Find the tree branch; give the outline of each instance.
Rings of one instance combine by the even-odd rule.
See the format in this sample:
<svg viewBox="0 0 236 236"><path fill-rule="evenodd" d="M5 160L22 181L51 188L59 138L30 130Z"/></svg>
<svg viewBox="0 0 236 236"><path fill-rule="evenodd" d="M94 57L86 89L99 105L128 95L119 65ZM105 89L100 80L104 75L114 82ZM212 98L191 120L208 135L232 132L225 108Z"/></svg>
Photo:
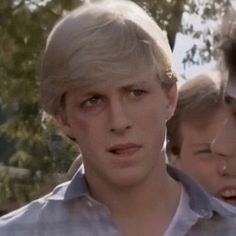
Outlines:
<svg viewBox="0 0 236 236"><path fill-rule="evenodd" d="M184 5L186 1L187 0L176 0L174 5L173 6L172 10L172 14L171 18L168 23L167 30L167 35L171 49L173 50L175 44L176 36L176 35L180 28L181 24L182 17L184 9Z"/></svg>

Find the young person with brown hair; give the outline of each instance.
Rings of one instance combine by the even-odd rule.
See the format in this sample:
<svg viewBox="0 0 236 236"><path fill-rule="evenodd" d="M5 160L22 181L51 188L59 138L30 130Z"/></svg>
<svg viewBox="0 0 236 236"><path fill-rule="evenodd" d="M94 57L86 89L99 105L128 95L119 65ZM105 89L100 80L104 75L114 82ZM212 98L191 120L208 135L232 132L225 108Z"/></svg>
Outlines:
<svg viewBox="0 0 236 236"><path fill-rule="evenodd" d="M193 177L212 195L235 206L236 206L236 176L225 174L225 164L222 157L211 151L211 145L212 141L220 131L221 127L228 118L227 110L226 110L223 98L224 90L224 82L221 78L221 74L216 71L210 71L212 72L202 74L194 78L188 80L179 88L179 97L176 110L173 117L167 122L167 132L168 142L167 147L169 160L171 164Z"/></svg>

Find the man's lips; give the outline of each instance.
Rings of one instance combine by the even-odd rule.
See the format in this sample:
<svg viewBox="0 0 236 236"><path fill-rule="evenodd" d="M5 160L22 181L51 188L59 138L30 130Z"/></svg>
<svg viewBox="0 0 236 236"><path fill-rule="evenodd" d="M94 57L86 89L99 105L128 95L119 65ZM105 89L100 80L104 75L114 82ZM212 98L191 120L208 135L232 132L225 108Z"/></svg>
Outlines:
<svg viewBox="0 0 236 236"><path fill-rule="evenodd" d="M142 146L137 144L132 143L128 143L126 144L120 144L114 145L108 148L107 151L111 153L116 155L121 156L131 155L138 151Z"/></svg>

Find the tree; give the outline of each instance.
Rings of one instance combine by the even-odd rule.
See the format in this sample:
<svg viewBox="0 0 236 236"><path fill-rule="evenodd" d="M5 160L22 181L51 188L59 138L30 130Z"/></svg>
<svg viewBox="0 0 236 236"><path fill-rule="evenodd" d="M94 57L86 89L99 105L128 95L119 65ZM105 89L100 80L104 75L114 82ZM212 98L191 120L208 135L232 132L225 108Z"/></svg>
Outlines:
<svg viewBox="0 0 236 236"><path fill-rule="evenodd" d="M24 191L30 193L28 197L26 193L24 198L27 202L32 194L38 187L38 183L44 180L43 176L55 171L62 172L69 168L72 158L65 150L68 149L67 145L57 136L52 127L48 130L45 129L41 121L42 113L40 109L38 93L38 76L39 60L46 37L52 26L66 10L73 8L77 1L48 1L46 5L42 5L42 1L28 1L2 0L0 7L0 22L1 20L0 32L1 36L0 41L0 70L1 96L0 103L2 111L2 116L6 115L9 110L11 114L6 117L2 120L0 129L2 138L9 141L9 145L12 150L9 157L7 164L13 166L31 169L31 182L25 185L21 183L16 183L16 180L12 181L7 174L3 176L0 187L3 199L8 199L17 200L21 203L25 201L19 199L19 194L16 194L16 189L23 186L31 187L31 191Z"/></svg>
<svg viewBox="0 0 236 236"><path fill-rule="evenodd" d="M71 146L61 138L56 132L53 126L45 127L42 122L42 113L38 94L38 77L41 52L45 44L46 38L53 25L67 11L72 9L80 4L79 0L1 0L0 7L0 81L1 85L0 89L1 93L0 104L1 109L0 113L3 119L0 119L0 138L7 142L8 152L6 152L8 156L7 161L5 157L5 164L18 167L29 169L31 178L26 184L10 178L7 174L3 176L0 185L0 192L3 193L1 201L10 199L14 201L20 201L20 204L30 200L34 195L35 191L39 189L39 183L44 182L46 178L50 173L59 172L65 172L69 167L74 157L69 150L71 150ZM216 1L205 0L136 0L136 2L146 9L166 32L172 49L175 44L176 34L179 32L195 37L200 37L204 32L197 32L192 24L188 25L181 25L181 21L183 14L200 14L203 21L209 19L219 19L229 4L229 0L214 0ZM206 55L212 55L212 43L206 40L205 48L202 49L203 52L202 57ZM17 188L20 188L24 196L19 198ZM191 61L195 53L194 49L187 60ZM206 61L212 58L207 56ZM212 32L209 33L212 38Z"/></svg>
<svg viewBox="0 0 236 236"><path fill-rule="evenodd" d="M186 58L183 58L183 63L196 64L203 63L207 63L218 56L215 50L219 42L219 34L209 26L203 31L198 29L197 25L194 25L194 22L189 22L186 24L181 24L183 15L195 15L201 17L201 23L207 25L208 22L211 21L219 22L222 17L229 8L230 6L230 0L217 0L213 1L207 0L145 0L147 1L140 0L136 0L141 6L147 9L156 21L167 34L171 48L173 49L175 45L176 37L176 33L182 33L188 36L193 39L198 39L204 41L204 45L200 48L195 43L193 46L186 54ZM195 57L197 53L201 60L195 61Z"/></svg>

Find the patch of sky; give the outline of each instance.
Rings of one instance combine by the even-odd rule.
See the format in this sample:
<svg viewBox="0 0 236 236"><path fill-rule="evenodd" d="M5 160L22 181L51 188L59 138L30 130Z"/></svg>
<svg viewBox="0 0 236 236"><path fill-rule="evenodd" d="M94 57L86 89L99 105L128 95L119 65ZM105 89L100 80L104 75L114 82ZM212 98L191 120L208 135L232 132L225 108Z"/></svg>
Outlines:
<svg viewBox="0 0 236 236"><path fill-rule="evenodd" d="M210 20L203 20L200 15L194 14L190 14L185 12L182 19L182 23L185 28L191 28L193 29L192 33L178 33L176 37L176 41L174 49L174 59L176 63L177 70L180 75L186 79L191 78L201 73L211 70L215 69L217 67L217 63L213 57L207 59L208 53L207 51L202 50L206 45L207 40L213 48L214 45L213 38L215 34L219 28L220 21ZM179 83L181 84L185 79L180 79ZM188 58L188 60L185 59Z"/></svg>

